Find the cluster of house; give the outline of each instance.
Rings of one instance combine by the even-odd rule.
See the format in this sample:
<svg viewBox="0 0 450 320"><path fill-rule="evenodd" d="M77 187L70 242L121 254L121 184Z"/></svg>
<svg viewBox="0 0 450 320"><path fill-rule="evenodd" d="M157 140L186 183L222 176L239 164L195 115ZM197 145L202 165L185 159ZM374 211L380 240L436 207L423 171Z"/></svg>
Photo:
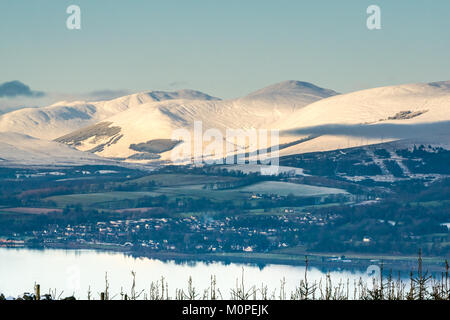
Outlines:
<svg viewBox="0 0 450 320"><path fill-rule="evenodd" d="M0 247L22 247L25 245L25 241L21 240L8 239L4 239L0 238Z"/></svg>
<svg viewBox="0 0 450 320"><path fill-rule="evenodd" d="M43 231L36 231L32 234L35 241L42 244L56 244L111 245L127 247L142 248L153 250L176 251L174 250L204 252L233 251L250 252L278 248L285 248L294 244L288 241L293 238L290 234L300 234L303 226L316 225L321 226L338 217L333 215L325 217L313 215L307 212L300 212L296 209L285 208L279 214L268 217L272 223L254 226L241 215L222 217L215 217L206 215L165 218L147 218L132 220L116 220L101 222L62 226L54 225Z"/></svg>

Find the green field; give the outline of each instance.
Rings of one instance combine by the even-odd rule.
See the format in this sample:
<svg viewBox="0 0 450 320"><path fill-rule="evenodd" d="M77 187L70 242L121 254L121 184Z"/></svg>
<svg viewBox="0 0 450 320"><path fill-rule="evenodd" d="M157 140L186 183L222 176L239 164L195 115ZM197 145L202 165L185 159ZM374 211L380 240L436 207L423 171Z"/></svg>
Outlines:
<svg viewBox="0 0 450 320"><path fill-rule="evenodd" d="M100 193L78 194L65 195L48 197L43 200L48 201L54 201L58 207L64 207L67 205L72 205L81 204L85 206L93 206L104 203L109 202L128 199L132 200L150 196L156 196L161 195L154 192L107 192L105 193Z"/></svg>
<svg viewBox="0 0 450 320"><path fill-rule="evenodd" d="M240 190L246 192L265 194L276 194L282 196L286 196L292 194L295 196L316 196L336 194L343 194L347 193L344 190L332 188L312 186L308 185L291 183L287 182L273 181L265 181L252 185L241 188Z"/></svg>
<svg viewBox="0 0 450 320"><path fill-rule="evenodd" d="M286 196L290 194L302 197L319 196L337 194L344 194L345 191L338 189L285 182L275 181L266 181L243 187L232 189L213 189L205 188L206 184L235 181L240 178L224 176L216 176L185 174L156 174L130 180L116 184L122 186L137 185L137 189L150 190L148 191L115 191L109 192L76 194L53 196L43 199L55 202L57 206L61 208L66 206L80 204L83 206L92 207L103 206L108 203L126 200L135 200L141 198L148 197L167 196L169 200L173 200L177 198L189 198L198 199L205 198L215 201L230 201L238 204L245 200L249 200L252 194L274 194L282 196ZM154 182L156 186L153 190L149 186L149 182Z"/></svg>
<svg viewBox="0 0 450 320"><path fill-rule="evenodd" d="M132 191L99 193L81 194L62 195L49 197L44 199L46 201L52 201L56 203L58 207L64 207L67 205L72 205L81 204L84 206L90 206L94 207L105 203L123 200L134 200L145 197L155 197L163 195L167 196L170 199L188 197L196 199L207 198L212 200L221 201L227 200L234 201L244 200L249 198L250 194L248 193L232 190L215 190L203 189L201 185L193 185L195 186L173 187L167 187L159 188L149 192L138 192Z"/></svg>
<svg viewBox="0 0 450 320"><path fill-rule="evenodd" d="M444 205L450 205L450 200L439 200L435 201L419 202L409 202L410 205L413 206L433 207L438 207Z"/></svg>
<svg viewBox="0 0 450 320"><path fill-rule="evenodd" d="M236 189L222 190L203 189L203 185L190 185L192 186L176 187L167 187L158 189L157 192L163 193L169 197L190 197L198 199L201 198L207 198L212 200L223 201L229 200L232 201L236 201L249 199L251 193L247 192L243 192Z"/></svg>
<svg viewBox="0 0 450 320"><path fill-rule="evenodd" d="M332 202L334 203L330 203L315 205L311 205L296 207L279 207L264 209L251 209L248 211L250 214L259 215L281 215L298 214L298 212L306 212L312 210L321 208L325 208L342 205L348 205L352 203L353 202L340 203L342 202ZM295 212L285 212L285 210L292 210Z"/></svg>
<svg viewBox="0 0 450 320"><path fill-rule="evenodd" d="M165 187L170 186L177 186L194 185L224 182L236 181L238 179L234 177L222 176L209 176L205 175L185 174L155 174L136 179L127 181L122 183L124 185L134 184L143 185L147 184L153 181L156 185Z"/></svg>

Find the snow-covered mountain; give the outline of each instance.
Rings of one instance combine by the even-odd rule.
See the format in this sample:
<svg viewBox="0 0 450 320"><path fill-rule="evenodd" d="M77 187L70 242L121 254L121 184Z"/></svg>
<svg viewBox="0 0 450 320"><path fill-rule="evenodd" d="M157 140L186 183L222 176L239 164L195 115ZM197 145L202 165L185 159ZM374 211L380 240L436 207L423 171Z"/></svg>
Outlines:
<svg viewBox="0 0 450 320"><path fill-rule="evenodd" d="M196 100L220 100L198 91L190 90L181 90L175 92L153 91L134 94L107 101L92 102L80 101L70 102L62 101L49 106L37 108L26 108L7 113L0 116L0 132L15 132L24 134L43 139L51 140L78 129L98 122L135 106L151 102L175 99Z"/></svg>
<svg viewBox="0 0 450 320"><path fill-rule="evenodd" d="M72 165L95 164L113 164L107 159L99 157L93 154L79 151L63 144L52 141L48 141L17 133L12 133L2 132L0 135L0 166L12 164L29 165Z"/></svg>
<svg viewBox="0 0 450 320"><path fill-rule="evenodd" d="M280 139L281 155L331 150L406 139L419 139L423 141L444 144L448 143L450 114L450 82L438 82L426 84L413 84L376 88L340 95L333 91L320 88L306 82L289 81L270 86L239 99L219 101L173 100L145 103L110 117L92 127L84 128L56 140L74 146L80 150L93 152L101 156L125 159L131 161L168 160L173 153L185 147L182 142L177 144L170 140L175 129L186 128L192 135L194 121L201 121L203 132L210 128L219 129L225 137L226 129L278 129L281 133ZM248 144L239 145L234 141L224 140L224 147L234 143L234 153L253 151Z"/></svg>
<svg viewBox="0 0 450 320"><path fill-rule="evenodd" d="M313 103L302 109L295 112L288 118L273 124L291 135L291 139L312 138L305 142L282 150L281 154L294 154L307 152L331 150L405 139L421 140L425 142L446 145L450 144L450 81L392 86L364 90L332 97Z"/></svg>
<svg viewBox="0 0 450 320"><path fill-rule="evenodd" d="M286 118L315 101L328 97L336 95L334 91L321 88L305 82L287 81L263 89L242 98L222 101L214 100L191 100L183 99L144 103L124 111L106 119L96 125L78 130L57 139L57 141L72 145L80 150L94 152L100 156L133 160L147 160L154 159L167 160L172 148L181 147L170 142L173 132L178 129L184 128L192 132L195 121L201 121L203 131L213 128L221 131L225 135L226 129L247 129L258 128L271 129L273 123ZM159 144L159 148L155 148L155 144Z"/></svg>
<svg viewBox="0 0 450 320"><path fill-rule="evenodd" d="M184 129L193 137L194 124L198 121L202 124L202 133L209 129L218 129L225 137L226 129L242 129L247 132L253 129L280 129L280 155L340 149L392 141L411 140L450 146L450 81L419 84L413 84L376 88L340 95L331 90L321 88L306 82L287 81L264 88L239 99L221 100L196 91L185 90L173 93L159 92L140 93L108 101L89 103L78 102L58 104L48 107L15 111L0 117L0 131L14 131L56 141L53 150L57 151L62 142L83 152L74 157L81 157L88 153L103 157L136 162L168 161L173 154L186 147L189 141L181 137L175 140L173 133L179 129ZM224 139L224 148L231 145L232 153L250 152L255 150L246 142L242 144ZM8 145L2 154L20 152ZM31 144L26 138L22 150ZM16 138L15 148L23 141ZM201 150L205 152L208 145L204 143Z"/></svg>
<svg viewBox="0 0 450 320"><path fill-rule="evenodd" d="M335 91L319 87L311 83L291 80L278 83L264 88L252 93L251 93L240 100L247 101L279 104L289 104L293 101L300 106L305 106L321 99L337 95Z"/></svg>

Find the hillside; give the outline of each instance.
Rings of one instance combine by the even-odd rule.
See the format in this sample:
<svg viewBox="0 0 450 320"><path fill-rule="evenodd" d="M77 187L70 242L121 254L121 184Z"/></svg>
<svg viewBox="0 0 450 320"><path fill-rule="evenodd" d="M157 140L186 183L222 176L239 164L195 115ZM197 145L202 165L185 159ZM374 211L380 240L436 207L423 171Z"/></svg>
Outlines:
<svg viewBox="0 0 450 320"><path fill-rule="evenodd" d="M190 90L181 90L176 92L153 91L133 94L111 100L94 102L78 101L72 102L62 101L49 106L36 108L26 108L7 113L0 116L0 132L15 132L24 134L43 139L51 140L78 129L98 122L126 110L145 103L175 99L218 100L219 99L198 91Z"/></svg>
<svg viewBox="0 0 450 320"><path fill-rule="evenodd" d="M82 102L60 103L45 108L23 109L0 116L0 131L17 132L66 144L81 151L92 153L102 157L141 163L170 161L175 153L177 160L186 161L191 159L181 157L181 152L187 148L193 151L194 123L201 122L201 134L210 129L218 129L225 138L227 129L241 129L247 134L254 129L278 129L281 133L279 142L281 156L312 152L334 150L397 141L438 145L447 148L450 144L450 81L382 87L343 94L305 82L295 81L285 81L259 90L241 98L226 100L220 100L198 91L186 90L171 92L154 91L130 95L112 100L89 103ZM229 139L220 140L225 155L255 151L256 147L250 145L248 140L243 142ZM199 148L207 158L216 158L206 140ZM185 130L184 135L173 135L181 129ZM277 144L269 139L269 145Z"/></svg>
<svg viewBox="0 0 450 320"><path fill-rule="evenodd" d="M308 152L332 150L405 139L443 145L449 145L450 98L450 81L424 84L414 84L376 88L336 96L313 103L302 109L295 112L288 118L276 123L275 126L281 128L286 138L290 136L294 140L311 136L315 138L305 142L283 150L281 154L292 154Z"/></svg>
<svg viewBox="0 0 450 320"><path fill-rule="evenodd" d="M17 133L0 133L0 166L7 166L11 164L18 165L72 165L95 164L112 164L113 162L107 159L102 158L92 154L79 151L60 143L40 139Z"/></svg>
<svg viewBox="0 0 450 320"><path fill-rule="evenodd" d="M263 89L242 98L220 101L188 100L184 99L145 103L124 111L90 127L84 128L59 138L56 140L74 146L80 150L93 152L101 156L131 160L166 160L170 158L172 148L184 148L183 143L175 144L171 142L173 132L178 129L183 128L192 133L195 121L202 121L202 131L213 128L221 131L225 135L226 129L268 129L273 128L273 122L288 118L294 112L302 109L312 102L338 94L332 90L324 89L308 83L295 81L286 81ZM143 152L131 146L141 144L151 144L164 141L171 146L152 152ZM228 144L237 150L245 150L245 145L234 146L233 141L224 141L224 146Z"/></svg>

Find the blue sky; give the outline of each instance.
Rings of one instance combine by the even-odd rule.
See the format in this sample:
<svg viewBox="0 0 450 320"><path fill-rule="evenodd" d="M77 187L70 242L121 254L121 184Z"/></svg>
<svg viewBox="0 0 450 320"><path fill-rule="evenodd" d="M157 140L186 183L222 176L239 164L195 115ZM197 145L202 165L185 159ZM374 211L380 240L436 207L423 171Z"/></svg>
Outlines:
<svg viewBox="0 0 450 320"><path fill-rule="evenodd" d="M191 88L224 98L236 97L277 82L292 79L306 81L341 92L346 92L384 85L445 80L450 80L450 0L398 0L394 1L370 0L317 0L313 1L287 0L270 1L258 0L190 0L138 1L74 0L70 1L56 0L2 0L0 4L0 84L7 81L19 80L37 91L78 94L100 90L141 91L153 89L170 90ZM366 8L372 4L380 5L382 12L382 30L371 31L366 28ZM67 30L66 25L66 8L73 3L81 7L82 30Z"/></svg>

